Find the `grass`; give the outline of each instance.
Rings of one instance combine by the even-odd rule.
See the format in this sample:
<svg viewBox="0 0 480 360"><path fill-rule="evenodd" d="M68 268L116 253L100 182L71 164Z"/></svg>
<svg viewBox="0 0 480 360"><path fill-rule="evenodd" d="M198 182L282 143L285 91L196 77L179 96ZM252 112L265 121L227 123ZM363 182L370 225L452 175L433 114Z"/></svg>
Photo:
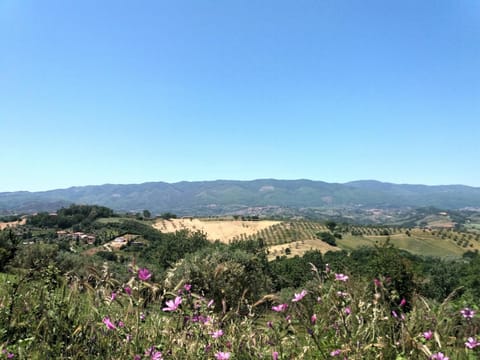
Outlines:
<svg viewBox="0 0 480 360"><path fill-rule="evenodd" d="M449 239L442 239L436 236L426 235L420 231L412 231L412 235L408 236L403 233L386 236L358 236L346 235L341 240L337 240L337 243L340 248L347 250L352 250L364 246L372 246L384 243L389 238L392 245L400 249L406 250L414 254L441 257L461 257L466 249L459 246Z"/></svg>

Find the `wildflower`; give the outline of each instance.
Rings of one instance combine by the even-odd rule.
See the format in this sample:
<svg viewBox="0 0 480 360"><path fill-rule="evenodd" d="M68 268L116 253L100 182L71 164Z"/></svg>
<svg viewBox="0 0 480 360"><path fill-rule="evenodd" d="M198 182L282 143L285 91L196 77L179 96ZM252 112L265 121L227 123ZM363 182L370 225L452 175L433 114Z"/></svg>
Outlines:
<svg viewBox="0 0 480 360"><path fill-rule="evenodd" d="M465 346L470 349L474 349L475 347L480 346L480 342L473 338L474 337L469 337L465 343Z"/></svg>
<svg viewBox="0 0 480 360"><path fill-rule="evenodd" d="M406 302L406 299L404 298L403 297L399 305L401 307L405 306Z"/></svg>
<svg viewBox="0 0 480 360"><path fill-rule="evenodd" d="M178 296L173 300L174 301L170 300L166 302L167 307L166 307L161 310L166 311L173 311L177 310L178 306L182 303L182 298Z"/></svg>
<svg viewBox="0 0 480 360"><path fill-rule="evenodd" d="M3 349L2 352L4 354L6 354L6 358L9 359L10 359L14 358L14 354L9 352L5 349Z"/></svg>
<svg viewBox="0 0 480 360"><path fill-rule="evenodd" d="M442 352L438 352L438 353L434 354L429 358L432 360L449 360L449 357L445 356Z"/></svg>
<svg viewBox="0 0 480 360"><path fill-rule="evenodd" d="M276 306L271 307L273 308L271 309L277 312L283 312L287 309L288 305L289 304L280 304Z"/></svg>
<svg viewBox="0 0 480 360"><path fill-rule="evenodd" d="M141 321L143 322L144 320L145 322L146 316L142 311L139 316Z"/></svg>
<svg viewBox="0 0 480 360"><path fill-rule="evenodd" d="M290 323L291 321L291 317L292 319L291 315L287 315L285 319L286 321Z"/></svg>
<svg viewBox="0 0 480 360"><path fill-rule="evenodd" d="M351 310L350 307L346 307L344 311L346 312L344 313L348 315L351 314Z"/></svg>
<svg viewBox="0 0 480 360"><path fill-rule="evenodd" d="M431 330L429 330L423 333L423 335L424 339L426 340L430 340L432 338L433 334Z"/></svg>
<svg viewBox="0 0 480 360"><path fill-rule="evenodd" d="M190 292L192 285L190 284L185 284L183 287L185 291Z"/></svg>
<svg viewBox="0 0 480 360"><path fill-rule="evenodd" d="M314 313L311 317L311 323L314 324L316 323L317 319L316 313L315 315Z"/></svg>
<svg viewBox="0 0 480 360"><path fill-rule="evenodd" d="M112 330L116 329L116 327L111 321L109 317L106 317L101 321L106 325L107 329Z"/></svg>
<svg viewBox="0 0 480 360"><path fill-rule="evenodd" d="M341 354L341 350L339 349L337 349L331 352L330 353L331 356L333 357Z"/></svg>
<svg viewBox="0 0 480 360"><path fill-rule="evenodd" d="M119 322L118 320L118 327L122 328L123 327L125 326L124 322L120 320Z"/></svg>
<svg viewBox="0 0 480 360"><path fill-rule="evenodd" d="M163 357L162 353L158 351L154 351L151 355L151 360L162 360L163 358Z"/></svg>
<svg viewBox="0 0 480 360"><path fill-rule="evenodd" d="M132 294L132 290L129 286L125 286L124 289L125 293L126 293L130 296Z"/></svg>
<svg viewBox="0 0 480 360"><path fill-rule="evenodd" d="M294 295L294 299L292 299L292 302L297 302L303 299L307 293L307 291L306 290L302 290L299 294L295 293Z"/></svg>
<svg viewBox="0 0 480 360"><path fill-rule="evenodd" d="M134 360L141 360L141 356L137 354L137 355L134 356Z"/></svg>
<svg viewBox="0 0 480 360"><path fill-rule="evenodd" d="M463 309L460 312L464 318L469 319L473 318L475 314L475 311L467 307Z"/></svg>
<svg viewBox="0 0 480 360"><path fill-rule="evenodd" d="M126 337L126 342L130 342L132 339L133 338L131 334L127 334Z"/></svg>
<svg viewBox="0 0 480 360"><path fill-rule="evenodd" d="M163 359L163 355L161 352L157 351L155 347L153 346L152 346L145 351L145 356L150 356L150 359L153 360L161 360Z"/></svg>
<svg viewBox="0 0 480 360"><path fill-rule="evenodd" d="M111 295L110 300L113 301L116 299L117 294L114 292L112 292Z"/></svg>
<svg viewBox="0 0 480 360"><path fill-rule="evenodd" d="M375 278L374 279L373 281L375 286L377 287L381 286L381 281L379 279Z"/></svg>
<svg viewBox="0 0 480 360"><path fill-rule="evenodd" d="M152 274L149 270L145 268L142 268L138 270L138 276L140 280L145 281L149 280L151 278Z"/></svg>
<svg viewBox="0 0 480 360"><path fill-rule="evenodd" d="M392 310L392 312L391 312L393 317L396 318L398 318L398 313L397 315L396 311Z"/></svg>
<svg viewBox="0 0 480 360"><path fill-rule="evenodd" d="M215 339L221 337L224 333L222 329L219 329L219 330L211 332L210 335Z"/></svg>
<svg viewBox="0 0 480 360"><path fill-rule="evenodd" d="M215 358L218 360L228 360L230 357L230 353L228 352L219 352L215 354Z"/></svg>
<svg viewBox="0 0 480 360"><path fill-rule="evenodd" d="M340 281L346 282L349 278L348 276L340 273L341 274L335 274L335 280Z"/></svg>
<svg viewBox="0 0 480 360"><path fill-rule="evenodd" d="M214 304L214 300L213 299L211 300L207 303L207 308L209 308Z"/></svg>
<svg viewBox="0 0 480 360"><path fill-rule="evenodd" d="M272 354L272 359L274 360L278 360L279 354L277 351L273 351Z"/></svg>

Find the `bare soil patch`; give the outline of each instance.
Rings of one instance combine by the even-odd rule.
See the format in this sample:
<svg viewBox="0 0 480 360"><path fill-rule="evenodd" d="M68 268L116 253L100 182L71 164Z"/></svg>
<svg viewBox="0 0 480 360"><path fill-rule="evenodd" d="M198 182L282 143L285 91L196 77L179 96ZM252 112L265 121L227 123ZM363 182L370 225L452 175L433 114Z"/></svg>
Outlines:
<svg viewBox="0 0 480 360"><path fill-rule="evenodd" d="M175 219L165 220L161 219L155 222L153 227L163 232L173 232L185 229L192 231L201 231L205 233L210 241L220 240L222 242L227 243L234 238L243 234L247 236L254 234L273 225L281 223L278 221L271 221L267 220L253 221L229 220L205 220L194 218L190 219Z"/></svg>
<svg viewBox="0 0 480 360"><path fill-rule="evenodd" d="M270 261L276 258L276 256L282 256L293 257L297 255L302 256L306 251L313 250L317 250L324 254L329 251L340 251L342 248L332 246L318 239L308 239L310 240L299 241L278 245L273 245L268 247L269 253L268 257ZM288 256L286 253L286 248L290 249L290 253Z"/></svg>
<svg viewBox="0 0 480 360"><path fill-rule="evenodd" d="M22 219L22 220L10 222L0 222L0 230L2 230L9 227L15 227L21 225L25 225L26 223L26 219Z"/></svg>

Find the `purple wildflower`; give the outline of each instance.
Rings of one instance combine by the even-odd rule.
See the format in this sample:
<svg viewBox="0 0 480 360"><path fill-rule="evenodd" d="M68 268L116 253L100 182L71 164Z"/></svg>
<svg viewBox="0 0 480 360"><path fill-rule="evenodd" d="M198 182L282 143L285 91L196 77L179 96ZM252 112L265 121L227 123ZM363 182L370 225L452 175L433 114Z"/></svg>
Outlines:
<svg viewBox="0 0 480 360"><path fill-rule="evenodd" d="M341 350L340 349L336 349L336 350L330 352L330 354L332 357L337 356L341 354Z"/></svg>
<svg viewBox="0 0 480 360"><path fill-rule="evenodd" d="M219 352L215 354L215 358L218 360L228 360L230 357L230 353L228 352Z"/></svg>
<svg viewBox="0 0 480 360"><path fill-rule="evenodd" d="M165 311L173 311L177 310L178 306L182 303L182 298L178 296L173 300L170 300L166 302L166 307L161 310Z"/></svg>
<svg viewBox="0 0 480 360"><path fill-rule="evenodd" d="M438 353L434 354L429 358L432 360L449 360L449 357L445 356L442 352L438 352Z"/></svg>
<svg viewBox="0 0 480 360"><path fill-rule="evenodd" d="M430 340L432 338L433 334L431 330L429 330L423 333L423 335L424 339L426 340Z"/></svg>
<svg viewBox="0 0 480 360"><path fill-rule="evenodd" d="M150 279L152 275L152 274L149 270L145 268L142 268L138 270L138 278L143 281L146 281Z"/></svg>
<svg viewBox="0 0 480 360"><path fill-rule="evenodd" d="M210 334L212 337L212 338L216 339L222 336L224 333L222 329L219 329L219 330L211 332Z"/></svg>
<svg viewBox="0 0 480 360"><path fill-rule="evenodd" d="M278 360L279 354L277 351L273 351L272 354L272 360Z"/></svg>
<svg viewBox="0 0 480 360"><path fill-rule="evenodd" d="M111 321L109 317L106 317L101 321L106 325L107 329L112 330L116 329L116 327Z"/></svg>
<svg viewBox="0 0 480 360"><path fill-rule="evenodd" d="M467 307L463 309L460 312L464 318L469 319L473 318L475 314L475 311Z"/></svg>
<svg viewBox="0 0 480 360"><path fill-rule="evenodd" d="M348 276L341 273L339 274L335 274L335 280L340 281L346 282L349 278Z"/></svg>
<svg viewBox="0 0 480 360"><path fill-rule="evenodd" d="M314 324L317 322L317 316L318 315L314 314L311 316L311 323Z"/></svg>
<svg viewBox="0 0 480 360"><path fill-rule="evenodd" d="M469 337L465 343L465 346L469 349L473 349L478 346L480 346L480 342L473 338L474 337Z"/></svg>
<svg viewBox="0 0 480 360"><path fill-rule="evenodd" d="M302 290L299 294L295 293L294 295L294 299L292 299L292 302L297 302L303 299L307 293L307 291L306 290Z"/></svg>
<svg viewBox="0 0 480 360"><path fill-rule="evenodd" d="M129 286L125 286L124 289L125 293L126 293L130 296L132 294L132 290Z"/></svg>
<svg viewBox="0 0 480 360"><path fill-rule="evenodd" d="M280 304L276 306L271 307L273 308L271 309L277 312L283 312L288 308L288 304Z"/></svg>

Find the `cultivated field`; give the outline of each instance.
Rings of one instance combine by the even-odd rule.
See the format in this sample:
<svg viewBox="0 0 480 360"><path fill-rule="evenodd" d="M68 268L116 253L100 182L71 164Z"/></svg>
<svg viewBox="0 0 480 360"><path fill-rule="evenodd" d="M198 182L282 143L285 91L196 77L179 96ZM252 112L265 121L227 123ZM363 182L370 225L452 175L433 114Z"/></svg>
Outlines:
<svg viewBox="0 0 480 360"><path fill-rule="evenodd" d="M155 222L153 227L163 232L174 232L180 230L187 229L193 231L201 231L207 234L207 238L213 241L217 240L226 243L240 236L250 236L258 233L272 226L281 223L278 221L270 221L266 220L258 221L224 220L206 220L194 218L192 219L173 219L167 220L161 219Z"/></svg>
<svg viewBox="0 0 480 360"><path fill-rule="evenodd" d="M9 227L15 227L21 225L25 225L26 223L26 219L22 219L22 220L10 222L0 222L0 230L2 230Z"/></svg>
<svg viewBox="0 0 480 360"><path fill-rule="evenodd" d="M219 240L225 243L236 240L246 240L263 239L269 249L269 257L302 255L307 250L318 250L323 253L342 249L351 250L364 246L380 245L389 239L390 243L396 247L418 255L459 258L466 251L480 250L480 237L470 233L461 233L447 229L432 231L428 230L375 226L351 226L337 229L341 234L342 238L337 240L337 248L318 240L316 233L328 231L322 223L311 221L250 221L195 219L186 219L158 220L152 226L164 232L172 232L184 229L204 232L211 241Z"/></svg>

